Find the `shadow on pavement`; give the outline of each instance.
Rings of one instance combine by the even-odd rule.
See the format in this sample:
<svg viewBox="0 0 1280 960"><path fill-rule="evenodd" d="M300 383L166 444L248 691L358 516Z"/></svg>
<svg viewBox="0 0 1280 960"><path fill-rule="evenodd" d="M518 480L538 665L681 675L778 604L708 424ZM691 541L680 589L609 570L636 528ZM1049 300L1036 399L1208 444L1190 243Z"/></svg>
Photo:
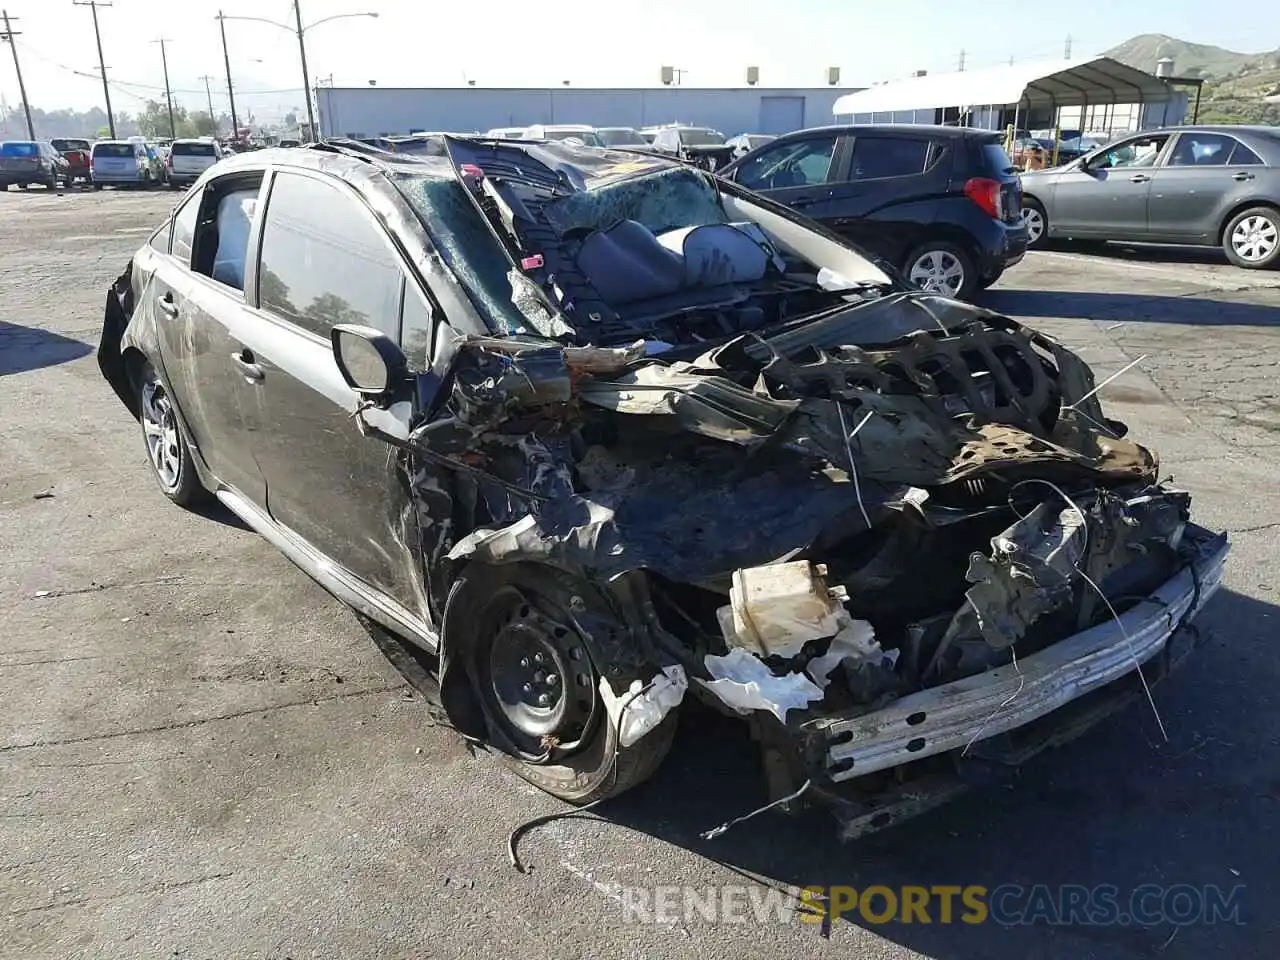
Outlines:
<svg viewBox="0 0 1280 960"><path fill-rule="evenodd" d="M1148 263L1226 265L1230 264L1220 246L1192 246L1149 244L1136 244L1117 241L1109 242L1104 241L1092 242L1076 241L1061 244L1060 248L1067 251L1080 252L1112 260Z"/></svg>
<svg viewBox="0 0 1280 960"><path fill-rule="evenodd" d="M53 366L75 360L92 352L94 348L88 344L39 328L19 325L0 320L0 376Z"/></svg>
<svg viewBox="0 0 1280 960"><path fill-rule="evenodd" d="M224 525L231 528L251 533L255 532L219 500L211 497L187 508L191 512L201 517Z"/></svg>
<svg viewBox="0 0 1280 960"><path fill-rule="evenodd" d="M834 821L819 809L792 818L772 810L709 841L698 834L766 803L763 773L743 725L703 709L685 710L674 750L652 782L604 806L600 813L610 821L681 846L774 887L834 886L981 885L991 891L1011 883L1022 887L1006 904L1025 907L1031 886L1046 885L1056 898L1062 885L1115 885L1122 911L1134 890L1144 884L1218 886L1225 897L1242 884L1240 920L1248 924L1050 925L941 924L935 899L931 924L872 924L852 913L836 923L853 922L906 947L934 958L1105 958L1268 955L1270 906L1280 894L1280 832L1280 765L1268 732L1274 729L1280 675L1271 646L1278 607L1223 589L1197 619L1202 644L1183 668L1155 690L1155 700L1171 741L1164 744L1145 701L1123 710L1066 747L1045 753L1020 769L1014 785L981 789L887 831L843 845L835 841ZM817 939L820 928L797 925Z"/></svg>
<svg viewBox="0 0 1280 960"><path fill-rule="evenodd" d="M1167 323L1198 326L1280 326L1280 309L1253 303L1208 299L1199 296L1179 297L1165 295L1069 291L1005 290L991 289L974 298L975 302L984 307L1015 317L1082 318L1099 320Z"/></svg>

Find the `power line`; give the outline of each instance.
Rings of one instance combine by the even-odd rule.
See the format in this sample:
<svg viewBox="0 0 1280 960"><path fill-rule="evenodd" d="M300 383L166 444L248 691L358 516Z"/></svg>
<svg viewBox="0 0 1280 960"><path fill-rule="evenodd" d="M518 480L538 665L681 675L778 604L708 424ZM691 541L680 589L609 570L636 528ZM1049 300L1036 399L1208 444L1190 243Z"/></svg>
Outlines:
<svg viewBox="0 0 1280 960"><path fill-rule="evenodd" d="M87 6L91 8L95 34L108 121L108 127L111 139L116 139L115 121L111 105L105 63L103 53L97 12L98 6L109 7L113 6L111 0L70 0L74 6Z"/></svg>
<svg viewBox="0 0 1280 960"><path fill-rule="evenodd" d="M34 127L19 60L16 39L20 32L13 31L11 27L11 21L6 8L3 12L4 31L0 34L0 39L9 43L11 50L26 122L28 139L35 140Z"/></svg>

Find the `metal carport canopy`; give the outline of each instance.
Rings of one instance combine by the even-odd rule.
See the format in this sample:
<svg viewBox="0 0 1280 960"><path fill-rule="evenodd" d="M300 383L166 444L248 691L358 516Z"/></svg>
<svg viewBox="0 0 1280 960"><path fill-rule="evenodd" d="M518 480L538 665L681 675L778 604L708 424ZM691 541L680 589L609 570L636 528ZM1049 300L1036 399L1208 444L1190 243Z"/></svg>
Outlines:
<svg viewBox="0 0 1280 960"><path fill-rule="evenodd" d="M1166 102L1172 99L1172 88L1161 79L1105 56L1066 60L1060 59L1007 65L945 74L935 74L889 82L843 96L833 106L834 115L890 113L951 107L968 108L991 105L1022 105L1030 107L1053 107L1108 103L1137 103Z"/></svg>

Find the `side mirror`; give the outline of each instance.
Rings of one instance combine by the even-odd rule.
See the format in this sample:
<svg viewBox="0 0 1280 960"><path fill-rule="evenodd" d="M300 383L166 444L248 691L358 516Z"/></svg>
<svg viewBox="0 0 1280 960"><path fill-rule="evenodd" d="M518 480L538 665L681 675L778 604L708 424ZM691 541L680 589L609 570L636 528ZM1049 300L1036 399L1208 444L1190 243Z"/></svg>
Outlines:
<svg viewBox="0 0 1280 960"><path fill-rule="evenodd" d="M371 327L349 324L338 324L331 329L331 339L334 356L339 370L349 387L366 397L372 398L384 395L408 377L407 360L399 347L383 333Z"/></svg>

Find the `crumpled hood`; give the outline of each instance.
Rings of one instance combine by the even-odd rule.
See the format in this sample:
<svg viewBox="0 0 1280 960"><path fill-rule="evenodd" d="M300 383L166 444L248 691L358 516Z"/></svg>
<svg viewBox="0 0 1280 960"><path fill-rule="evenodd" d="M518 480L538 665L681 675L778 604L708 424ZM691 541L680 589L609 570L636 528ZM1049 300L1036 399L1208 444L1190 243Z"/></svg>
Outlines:
<svg viewBox="0 0 1280 960"><path fill-rule="evenodd" d="M1156 459L1101 414L1087 365L1053 341L985 310L924 294L902 294L857 304L767 335L743 335L697 355L682 349L655 357L641 355L643 348L593 352L589 371L572 348L467 346L451 403L459 414L450 448L486 451L488 469L509 485L485 491L493 520L451 546L450 557L476 556L493 563L530 558L605 577L641 567L685 583L719 581L735 569L798 555L816 543L844 540L906 510L928 523L944 523L948 492L997 476L1007 484L1032 475L1120 482L1155 479ZM539 394L549 402L530 420L529 398Z"/></svg>

